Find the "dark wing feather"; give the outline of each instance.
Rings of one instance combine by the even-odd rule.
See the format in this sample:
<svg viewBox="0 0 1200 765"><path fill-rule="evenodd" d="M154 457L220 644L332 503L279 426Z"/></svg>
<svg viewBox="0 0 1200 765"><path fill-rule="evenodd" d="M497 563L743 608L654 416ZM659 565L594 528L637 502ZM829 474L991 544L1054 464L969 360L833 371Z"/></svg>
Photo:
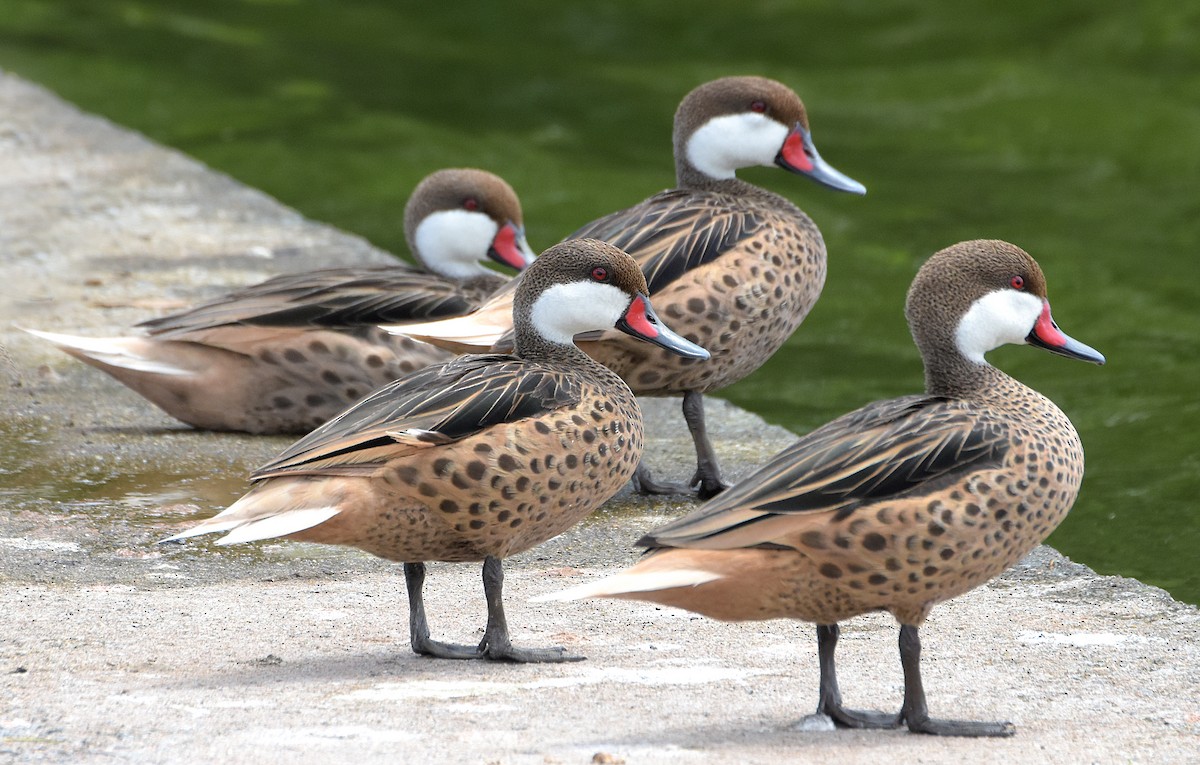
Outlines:
<svg viewBox="0 0 1200 765"><path fill-rule="evenodd" d="M139 325L153 335L168 336L233 324L276 327L343 328L427 320L460 315L478 306L465 294L458 283L433 274L398 265L372 268L343 268L282 275L258 284L238 290L209 303L172 315L147 321Z"/></svg>
<svg viewBox="0 0 1200 765"><path fill-rule="evenodd" d="M766 224L761 216L734 206L710 193L691 190L673 190L660 193L635 206L606 216L584 226L567 238L594 238L608 242L628 252L641 266L652 295L688 271L710 262L760 230Z"/></svg>
<svg viewBox="0 0 1200 765"><path fill-rule="evenodd" d="M286 474L361 475L374 471L382 462L406 450L457 441L499 424L520 420L579 402L582 394L578 382L552 368L505 355L471 355L428 367L380 389L309 434L253 474L253 480Z"/></svg>
<svg viewBox="0 0 1200 765"><path fill-rule="evenodd" d="M830 511L844 518L862 504L937 489L969 471L1002 464L1008 447L1006 427L982 410L960 401L924 396L912 396L875 403L846 415L801 438L754 473L689 515L650 533L638 543L644 546L720 546L720 535L743 534L749 527L783 515Z"/></svg>

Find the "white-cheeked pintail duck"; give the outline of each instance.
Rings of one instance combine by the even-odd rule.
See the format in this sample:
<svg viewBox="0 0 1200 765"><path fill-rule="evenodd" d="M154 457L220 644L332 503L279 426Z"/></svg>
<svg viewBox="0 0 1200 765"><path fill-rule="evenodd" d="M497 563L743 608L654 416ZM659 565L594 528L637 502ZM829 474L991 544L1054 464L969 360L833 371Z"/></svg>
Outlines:
<svg viewBox="0 0 1200 765"><path fill-rule="evenodd" d="M555 597L609 596L644 600L683 608L723 620L794 618L817 623L820 666L819 711L840 725L858 728L907 726L911 731L944 735L999 736L1012 734L1012 724L930 719L919 669L919 628L934 605L981 585L1022 558L1058 525L1075 501L1085 469L1080 437L1068 418L1053 402L985 362L984 353L1001 345L1027 343L1064 356L1102 364L1104 356L1061 332L1051 317L1044 276L1037 263L1021 249L1001 241L972 241L956 245L933 255L918 273L908 295L906 314L925 366L926 393L871 403L808 434L743 481L689 515L649 533L638 544L649 549L643 560L614 577L572 589ZM878 609L891 612L901 625L899 646L906 691L899 715L843 708L833 660L840 620Z"/></svg>
<svg viewBox="0 0 1200 765"><path fill-rule="evenodd" d="M640 264L659 310L685 336L710 350L713 359L703 363L670 355L606 332L601 342L579 342L582 349L620 374L638 395L683 395L683 412L696 447L698 469L689 484L705 499L726 487L705 428L702 394L728 386L753 372L777 351L804 319L821 293L826 273L826 246L816 224L795 205L781 196L736 178L738 168L776 165L837 190L860 194L866 189L822 160L813 143L805 108L798 96L782 83L759 77L728 77L699 86L684 98L675 114L674 137L677 188L659 193L636 205L587 224L571 236L606 240L629 252ZM504 349L510 324L511 288L505 288L474 313L460 319L396 329L424 340L458 350ZM677 487L654 482L647 470L639 469L638 484L652 494L681 490Z"/></svg>
<svg viewBox="0 0 1200 765"><path fill-rule="evenodd" d="M525 240L520 202L510 185L494 174L475 169L448 169L432 173L417 186L405 207L404 224L410 250L426 271L400 264L378 267L349 267L281 275L190 310L141 323L145 336L94 338L33 331L69 354L109 374L179 420L199 428L267 434L306 433L381 385L452 355L444 350L378 329L378 324L423 321L465 314L509 280L482 264L489 258L519 271L534 258Z"/></svg>
<svg viewBox="0 0 1200 765"><path fill-rule="evenodd" d="M501 600L503 559L565 531L613 495L633 475L643 449L643 424L636 398L618 375L583 354L571 340L578 333L610 326L680 354L704 359L706 352L661 324L650 306L645 281L635 262L614 246L591 240L578 240L550 247L527 271L514 300L515 355L470 355L432 366L382 388L304 438L254 474L255 487L227 510L170 539L224 531L221 545L283 536L295 540L355 546L383 558L403 562L409 594L412 650L420 654L446 658L482 658L521 661L571 660L562 648L526 649L511 646ZM485 636L478 647L439 643L431 639L421 597L426 561L482 561L488 616Z"/></svg>

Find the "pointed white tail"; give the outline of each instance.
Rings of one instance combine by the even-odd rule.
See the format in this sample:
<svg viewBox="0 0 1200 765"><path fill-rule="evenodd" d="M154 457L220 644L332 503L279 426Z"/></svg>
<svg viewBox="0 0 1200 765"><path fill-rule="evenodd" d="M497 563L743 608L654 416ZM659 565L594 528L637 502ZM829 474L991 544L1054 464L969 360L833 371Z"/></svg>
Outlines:
<svg viewBox="0 0 1200 765"><path fill-rule="evenodd" d="M54 333L22 328L25 332L45 340L70 353L87 357L105 365L147 373L177 376L189 376L195 373L192 371L149 358L139 353L137 348L149 341L137 337L93 338Z"/></svg>
<svg viewBox="0 0 1200 765"><path fill-rule="evenodd" d="M620 573L595 582L590 582L561 591L538 596L531 600L538 602L575 600L596 597L609 597L638 592L646 592L699 585L719 579L721 575L710 571L694 570L665 570L663 571L635 572Z"/></svg>

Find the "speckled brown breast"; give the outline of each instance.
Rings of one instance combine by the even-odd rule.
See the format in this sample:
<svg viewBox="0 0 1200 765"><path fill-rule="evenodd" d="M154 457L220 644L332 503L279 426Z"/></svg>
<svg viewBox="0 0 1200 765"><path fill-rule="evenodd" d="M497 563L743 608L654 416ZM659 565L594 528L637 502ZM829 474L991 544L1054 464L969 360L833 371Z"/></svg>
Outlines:
<svg viewBox="0 0 1200 765"><path fill-rule="evenodd" d="M1079 437L1067 417L1049 400L1009 377L1007 383L987 392L981 403L1007 416L1012 443L1001 468L973 471L967 478L924 494L860 506L838 520L833 512L813 513L775 541L794 549L760 549L722 550L666 549L651 556L638 570L691 567L723 573L724 578L707 584L633 595L730 621L790 617L828 625L868 611L889 610L901 623L920 625L934 605L979 586L1015 563L1049 535L1065 516L1077 496L1083 474L1083 453Z"/></svg>
<svg viewBox="0 0 1200 765"><path fill-rule="evenodd" d="M765 207L754 211L765 219L766 225L715 260L692 269L651 295L660 316L683 336L709 350L712 359L702 362L682 358L616 333L607 333L600 342L579 343L584 351L621 375L638 395L671 395L690 390L704 392L725 387L755 371L784 344L810 311L822 291L826 273L826 248L818 228L805 214L784 201L785 209Z"/></svg>
<svg viewBox="0 0 1200 765"><path fill-rule="evenodd" d="M323 479L313 483L325 498L354 497L340 504L345 510L320 525L289 537L297 540L356 546L380 557L398 561L477 561L488 555L502 558L526 550L571 528L630 479L643 451L643 425L636 399L611 377L607 382L588 382L580 404L539 417L501 425L458 442L411 453L383 467L371 479ZM303 492L304 478L272 480L272 491L280 481L294 482Z"/></svg>

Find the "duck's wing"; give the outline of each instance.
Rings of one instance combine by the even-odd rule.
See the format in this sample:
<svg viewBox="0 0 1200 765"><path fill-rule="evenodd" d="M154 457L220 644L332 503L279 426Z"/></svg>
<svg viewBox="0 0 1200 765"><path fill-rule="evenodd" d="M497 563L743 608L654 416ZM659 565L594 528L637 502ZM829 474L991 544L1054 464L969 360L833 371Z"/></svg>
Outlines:
<svg viewBox="0 0 1200 765"><path fill-rule="evenodd" d="M726 198L700 191L677 189L660 193L631 208L616 212L585 225L568 238L594 238L608 242L628 252L641 266L652 295L688 271L710 262L760 231L768 222L752 208L731 206Z"/></svg>
<svg viewBox="0 0 1200 765"><path fill-rule="evenodd" d="M139 325L152 335L168 338L192 332L232 325L280 327L343 328L428 320L464 314L476 307L476 303L464 293L459 282L401 265L370 268L342 268L281 275L258 284L234 291L218 299L186 311L144 322Z"/></svg>
<svg viewBox="0 0 1200 765"><path fill-rule="evenodd" d="M846 518L862 505L899 496L910 496L944 487L967 472L1002 465L1008 446L1006 427L986 411L961 401L925 396L912 396L875 403L837 419L801 438L747 478L685 517L653 531L639 541L640 546L727 549L773 544L819 512L835 520Z"/></svg>
<svg viewBox="0 0 1200 765"><path fill-rule="evenodd" d="M416 450L454 442L498 425L530 417L579 402L581 395L580 384L560 371L510 356L481 355L460 357L445 364L430 366L380 389L307 435L252 475L255 480L283 475L370 475L385 461Z"/></svg>

